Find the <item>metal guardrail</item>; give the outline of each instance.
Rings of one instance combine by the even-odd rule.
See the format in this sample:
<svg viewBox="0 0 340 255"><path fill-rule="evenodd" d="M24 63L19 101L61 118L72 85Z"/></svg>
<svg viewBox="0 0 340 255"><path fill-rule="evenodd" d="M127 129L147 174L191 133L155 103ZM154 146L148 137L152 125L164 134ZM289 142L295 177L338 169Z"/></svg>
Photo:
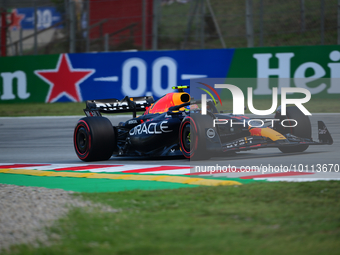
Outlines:
<svg viewBox="0 0 340 255"><path fill-rule="evenodd" d="M47 31L51 29L59 26L63 24L64 22L65 21L61 21L47 28L41 30L35 33L33 33L20 39L15 42L11 43L7 45L7 48L15 46L15 55L18 55L18 46L20 46L20 56L22 53L22 46L19 45L22 45L22 42L30 38L35 37L39 34Z"/></svg>
<svg viewBox="0 0 340 255"><path fill-rule="evenodd" d="M114 32L107 34L103 35L103 27L102 27L108 20L109 19L104 19L94 24L93 24L87 28L80 30L79 33L87 32L88 33L93 29L99 26L100 28L100 37L95 39L88 39L90 44L93 43L100 41L104 42L104 48L107 52L108 50L108 44L109 38L122 32L128 30L130 30L130 35L132 39L134 31L133 30L137 23L134 23L127 26ZM22 43L26 40L36 36L49 30L57 27L65 23L65 21L63 20L49 27L36 32L26 36L18 40L7 45L8 48L13 47L15 48L15 55L22 55ZM59 43L69 39L66 37L54 41L54 43Z"/></svg>

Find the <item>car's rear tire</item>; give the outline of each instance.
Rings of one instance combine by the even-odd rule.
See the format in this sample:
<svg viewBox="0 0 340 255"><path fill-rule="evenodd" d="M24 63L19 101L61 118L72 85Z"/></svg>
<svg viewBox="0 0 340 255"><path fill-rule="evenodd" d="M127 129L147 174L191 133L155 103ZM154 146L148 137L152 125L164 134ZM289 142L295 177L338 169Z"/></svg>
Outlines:
<svg viewBox="0 0 340 255"><path fill-rule="evenodd" d="M73 137L74 147L77 155L81 160L86 161L93 161L108 160L112 156L113 152L116 147L116 141L114 129L111 123L107 118L103 117L86 117L79 120L75 128Z"/></svg>
<svg viewBox="0 0 340 255"><path fill-rule="evenodd" d="M288 133L290 133L293 135L298 137L311 139L312 130L311 128L311 124L308 116L304 115L298 107L294 106L290 107L287 107L286 112L286 116L281 115L281 113L280 109L276 112L275 119L280 119L280 123L276 122L274 129L284 135ZM291 153L302 152L306 150L309 146L310 145L296 145L298 146L280 147L279 146L279 150L284 153ZM296 120L298 124L294 127L282 127L281 122L281 121L285 119L292 119Z"/></svg>
<svg viewBox="0 0 340 255"><path fill-rule="evenodd" d="M185 157L191 160L202 160L209 159L211 156L206 148L206 128L211 128L212 118L209 116L205 116L198 114L193 114L190 116L188 116L183 119L179 130L179 140L180 148L184 156Z"/></svg>

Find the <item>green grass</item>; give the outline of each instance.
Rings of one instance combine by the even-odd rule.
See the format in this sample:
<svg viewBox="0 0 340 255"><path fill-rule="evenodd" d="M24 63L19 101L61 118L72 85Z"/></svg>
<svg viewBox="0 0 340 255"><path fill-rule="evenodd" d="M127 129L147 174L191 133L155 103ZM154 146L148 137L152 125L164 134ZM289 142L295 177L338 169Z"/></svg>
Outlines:
<svg viewBox="0 0 340 255"><path fill-rule="evenodd" d="M117 213L89 212L82 210L75 210L51 229L52 233L60 235L61 239L49 247L34 248L24 245L13 247L11 254L68 254L73 255L82 254L195 254L300 254L339 254L340 246L340 182L281 183L258 183L239 186L202 187L187 189L147 191L131 191L112 193L82 193L81 197L122 209Z"/></svg>
<svg viewBox="0 0 340 255"><path fill-rule="evenodd" d="M11 116L57 116L80 115L84 115L83 109L87 107L84 102L82 103L28 103L6 104L0 104L0 116L4 117Z"/></svg>
<svg viewBox="0 0 340 255"><path fill-rule="evenodd" d="M33 103L11 104L0 104L0 117L21 116L59 116L80 115L84 115L83 109L85 108L85 103L84 102L80 103L53 103L49 104L41 103ZM340 112L340 100L336 99L314 99L307 103L303 105L312 113L329 113ZM269 109L271 106L271 99L259 99L254 101L254 106L256 109L263 110ZM217 109L231 112L232 108L232 100L224 100L222 108L220 104ZM248 109L244 113L250 113ZM138 115L143 114L141 113L137 113ZM123 114L129 114L128 112Z"/></svg>
<svg viewBox="0 0 340 255"><path fill-rule="evenodd" d="M11 104L13 103L7 104L0 104L0 117L8 117L29 116L74 116L85 115L83 109L87 108L86 107L85 102L77 103L25 103ZM125 114L131 114L129 113L122 113ZM141 113L136 112L140 115Z"/></svg>

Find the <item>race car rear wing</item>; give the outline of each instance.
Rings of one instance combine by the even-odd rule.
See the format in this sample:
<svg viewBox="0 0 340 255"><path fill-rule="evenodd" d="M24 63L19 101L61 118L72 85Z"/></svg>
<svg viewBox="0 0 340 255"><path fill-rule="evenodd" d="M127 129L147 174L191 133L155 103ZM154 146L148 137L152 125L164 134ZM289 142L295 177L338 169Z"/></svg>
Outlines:
<svg viewBox="0 0 340 255"><path fill-rule="evenodd" d="M127 96L122 99L123 100L114 99L92 100L86 100L86 109L84 109L84 113L85 113L87 117L101 116L101 113L115 113L132 112L135 119L136 115L136 112L143 111L154 102L153 96L137 97L131 98Z"/></svg>

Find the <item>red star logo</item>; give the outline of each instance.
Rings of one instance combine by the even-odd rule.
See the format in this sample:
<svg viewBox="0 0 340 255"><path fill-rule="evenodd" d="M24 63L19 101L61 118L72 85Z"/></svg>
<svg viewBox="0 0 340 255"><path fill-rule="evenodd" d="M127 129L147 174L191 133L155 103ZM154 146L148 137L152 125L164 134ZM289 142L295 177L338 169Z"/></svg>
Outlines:
<svg viewBox="0 0 340 255"><path fill-rule="evenodd" d="M50 89L46 98L46 102L55 102L63 96L67 97L72 101L78 102L82 101L79 85L86 79L96 71L93 69L74 69L71 64L71 63L67 54L61 54L59 58L58 63L56 69L48 70L38 70L34 73L50 85Z"/></svg>
<svg viewBox="0 0 340 255"><path fill-rule="evenodd" d="M11 20L11 26L10 26L13 30L13 28L18 29L21 27L21 21L24 19L25 15L26 14L18 14L17 9L13 9L12 11Z"/></svg>

